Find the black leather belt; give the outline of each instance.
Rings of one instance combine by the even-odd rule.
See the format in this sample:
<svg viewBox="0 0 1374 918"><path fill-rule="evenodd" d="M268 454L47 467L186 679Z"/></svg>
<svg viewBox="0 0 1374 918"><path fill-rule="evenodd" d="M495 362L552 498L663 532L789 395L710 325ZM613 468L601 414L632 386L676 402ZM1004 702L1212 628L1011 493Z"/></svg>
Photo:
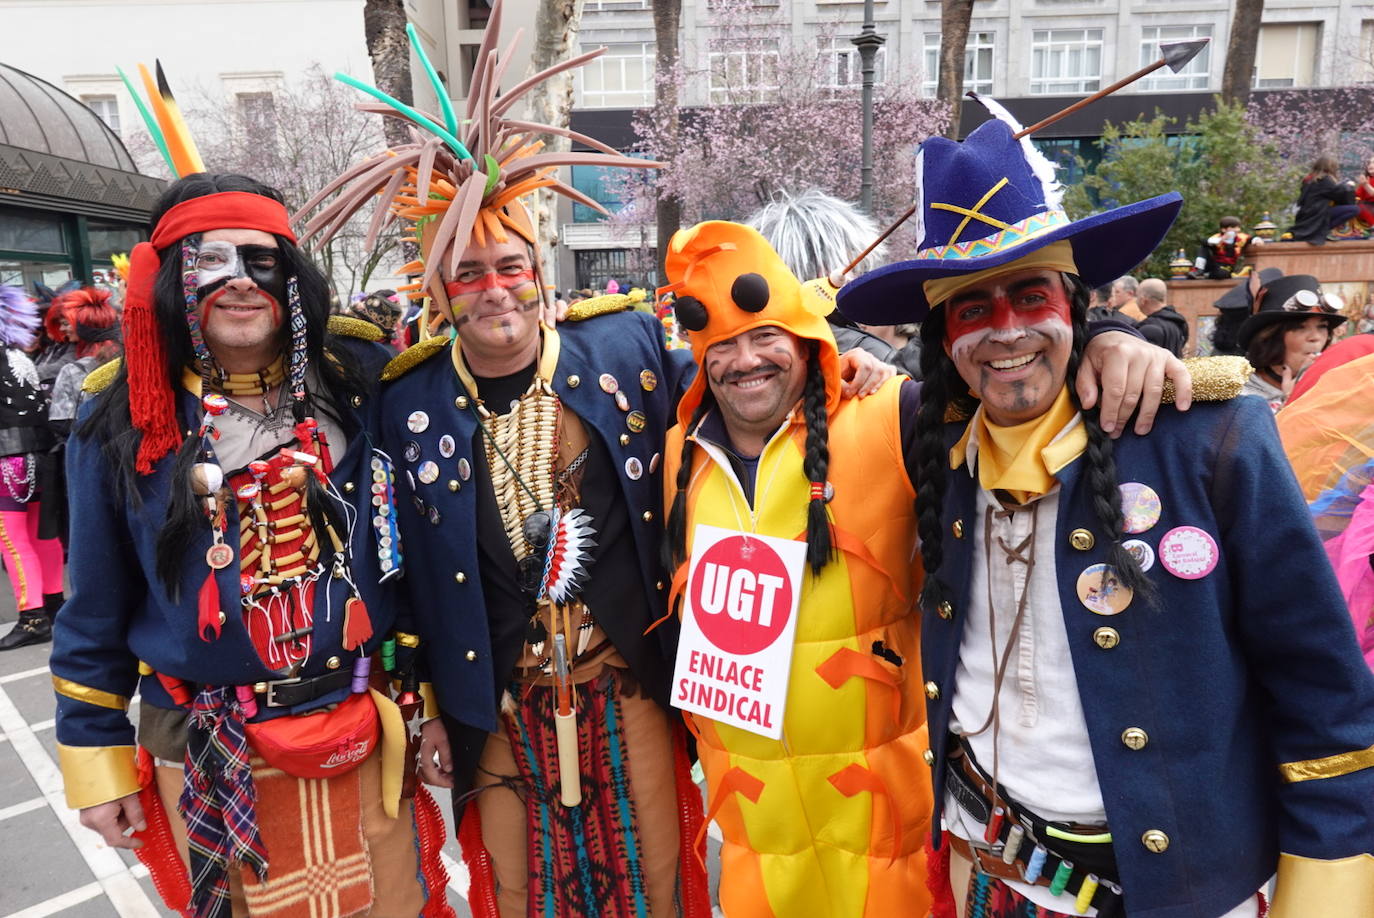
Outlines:
<svg viewBox="0 0 1374 918"><path fill-rule="evenodd" d="M265 705L274 708L299 706L351 685L352 672L344 668L318 677L286 679L256 683L253 687L255 692L266 696Z"/></svg>

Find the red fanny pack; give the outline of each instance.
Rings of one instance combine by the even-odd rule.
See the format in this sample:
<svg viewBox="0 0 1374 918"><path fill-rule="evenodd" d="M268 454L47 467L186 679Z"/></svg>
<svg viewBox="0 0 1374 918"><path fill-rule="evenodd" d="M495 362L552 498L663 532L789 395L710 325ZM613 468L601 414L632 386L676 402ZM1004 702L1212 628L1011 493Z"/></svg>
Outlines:
<svg viewBox="0 0 1374 918"><path fill-rule="evenodd" d="M253 749L270 765L298 778L326 778L346 773L358 767L374 751L380 736L380 718L370 693L353 694L331 710L321 710L302 715L289 715L262 722L246 724L247 737Z"/></svg>

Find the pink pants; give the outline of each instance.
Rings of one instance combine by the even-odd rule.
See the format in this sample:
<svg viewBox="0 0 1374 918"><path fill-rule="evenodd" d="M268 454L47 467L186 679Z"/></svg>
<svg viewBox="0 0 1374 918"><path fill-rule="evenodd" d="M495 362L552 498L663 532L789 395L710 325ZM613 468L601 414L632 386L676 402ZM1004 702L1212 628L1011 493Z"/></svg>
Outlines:
<svg viewBox="0 0 1374 918"><path fill-rule="evenodd" d="M0 511L0 550L15 598L16 608L21 611L37 609L43 607L43 594L58 594L63 592L63 550L59 539L38 539L40 502L34 501L27 504L24 510Z"/></svg>

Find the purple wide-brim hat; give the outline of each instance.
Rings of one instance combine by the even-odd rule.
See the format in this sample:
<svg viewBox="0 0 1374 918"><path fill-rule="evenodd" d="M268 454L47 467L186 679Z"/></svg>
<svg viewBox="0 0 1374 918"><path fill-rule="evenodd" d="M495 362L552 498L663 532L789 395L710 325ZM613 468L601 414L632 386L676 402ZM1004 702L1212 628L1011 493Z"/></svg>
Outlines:
<svg viewBox="0 0 1374 918"><path fill-rule="evenodd" d="M844 285L838 295L838 309L848 318L865 324L888 325L922 321L931 309L923 288L924 281L973 273L1006 265L1059 240L1070 241L1079 278L1095 288L1133 270L1161 243L1182 208L1182 195L1172 192L1073 221L1059 207L1059 190L1053 179L1053 167L1025 141L1016 141L1008 124L995 118L981 125L961 143L942 138L927 139L918 154L918 183L920 200L917 217L918 250L915 258L878 268Z"/></svg>

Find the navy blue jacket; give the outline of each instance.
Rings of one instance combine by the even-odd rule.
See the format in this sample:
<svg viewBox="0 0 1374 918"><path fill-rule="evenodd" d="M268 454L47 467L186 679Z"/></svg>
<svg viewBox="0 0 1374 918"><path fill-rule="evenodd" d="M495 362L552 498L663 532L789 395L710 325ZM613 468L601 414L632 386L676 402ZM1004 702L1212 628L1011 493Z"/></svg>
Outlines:
<svg viewBox="0 0 1374 918"><path fill-rule="evenodd" d="M166 675L197 684L246 685L281 677L260 660L236 607L239 594L239 566L233 563L216 574L226 616L219 639L206 642L197 633L197 594L209 570L203 558L213 539L208 525L197 528L186 552L178 597L172 597L156 573L156 541L167 517L171 491L187 484L172 480L175 455L166 456L139 483L140 503L115 498L114 473L98 444L73 434L67 452L71 515L71 594L55 621L51 670L58 687L56 728L58 742L71 747L132 746L135 731L122 707L137 690L148 703L168 709L177 707L156 677L139 678L139 660ZM337 455L330 479L358 515L351 539L353 579L367 607L374 630L369 653L386 637L395 616L389 588L379 585L380 572L370 504L371 459L379 410L376 397L356 402L345 453ZM341 648L342 610L349 593L345 582L325 575L316 583L313 650L299 674L304 677L323 676L349 660ZM365 379L375 379L389 352L379 345L339 337L330 344L356 362ZM186 391L179 392L180 418L200 418L199 399ZM347 686L300 709L338 702L348 694ZM227 533L239 533L236 502L227 507ZM260 720L291 710L260 706ZM98 400L92 398L81 413L86 418Z"/></svg>
<svg viewBox="0 0 1374 918"><path fill-rule="evenodd" d="M458 474L460 463L486 462L481 429L470 406L477 395L465 390L453 366L447 347L383 387L382 441L398 467L398 509L405 555L404 593L420 636L440 710L464 725L487 732L496 731L499 688L510 678L519 648L494 647L478 568L476 488ZM657 681L663 674L644 670L661 664L665 647L674 640L676 622L667 622L647 639L642 628L666 612L666 586L660 563L662 486L660 469L650 470L652 456L663 449L665 431L674 423L675 406L694 369L689 351L664 351L662 326L648 313L627 311L559 325L560 353L553 381L554 391L621 467L631 456L643 463L641 478L618 475L630 514L649 623L613 614L598 616L598 623L642 681ZM630 411L642 412L646 423L638 433L627 427L627 415L597 383L602 373L614 375L630 402ZM404 469L414 474L426 460L439 464L439 479L427 485L416 478L412 495ZM426 412L429 426L420 434L411 433L406 420L415 411ZM453 436L457 448L451 457L441 456L437 443L445 434ZM657 387L647 392L638 382L644 369L656 374ZM421 447L413 462L402 457L409 441ZM427 514L432 506L437 512L437 524Z"/></svg>
<svg viewBox="0 0 1374 918"><path fill-rule="evenodd" d="M1097 616L1079 601L1075 580L1088 565L1106 561L1107 536L1091 506L1082 456L1062 471L1055 559L1063 617L1129 913L1134 918L1214 918L1255 893L1274 872L1281 853L1329 861L1374 850L1374 768L1367 767L1374 744L1374 679L1359 653L1344 602L1263 400L1240 396L1224 403L1198 403L1186 414L1164 406L1150 436L1126 433L1114 444L1118 479L1152 486L1161 498L1162 516L1154 527L1138 536L1156 549L1163 534L1180 525L1197 526L1212 535L1220 547L1220 562L1212 573L1194 582L1170 575L1159 560L1146 575L1158 591L1152 602L1138 595L1119 615ZM953 608L924 610L922 629L924 674L940 691L928 707L937 820L943 803L950 709L974 557L977 480L962 466L952 472L943 510L944 560L938 574ZM1316 766L1326 776L1297 781L1281 766L1363 751L1365 766L1336 760ZM1160 854L1147 849L1141 837L1150 829L1163 830L1170 842ZM1138 750L1124 745L1123 730L1143 728L1149 740ZM1104 625L1119 632L1119 643L1105 650L1093 637ZM1092 532L1094 546L1081 551L1069 538L1079 528ZM947 424L946 445L954 445L966 424ZM955 520L965 521L963 539L951 535Z"/></svg>

